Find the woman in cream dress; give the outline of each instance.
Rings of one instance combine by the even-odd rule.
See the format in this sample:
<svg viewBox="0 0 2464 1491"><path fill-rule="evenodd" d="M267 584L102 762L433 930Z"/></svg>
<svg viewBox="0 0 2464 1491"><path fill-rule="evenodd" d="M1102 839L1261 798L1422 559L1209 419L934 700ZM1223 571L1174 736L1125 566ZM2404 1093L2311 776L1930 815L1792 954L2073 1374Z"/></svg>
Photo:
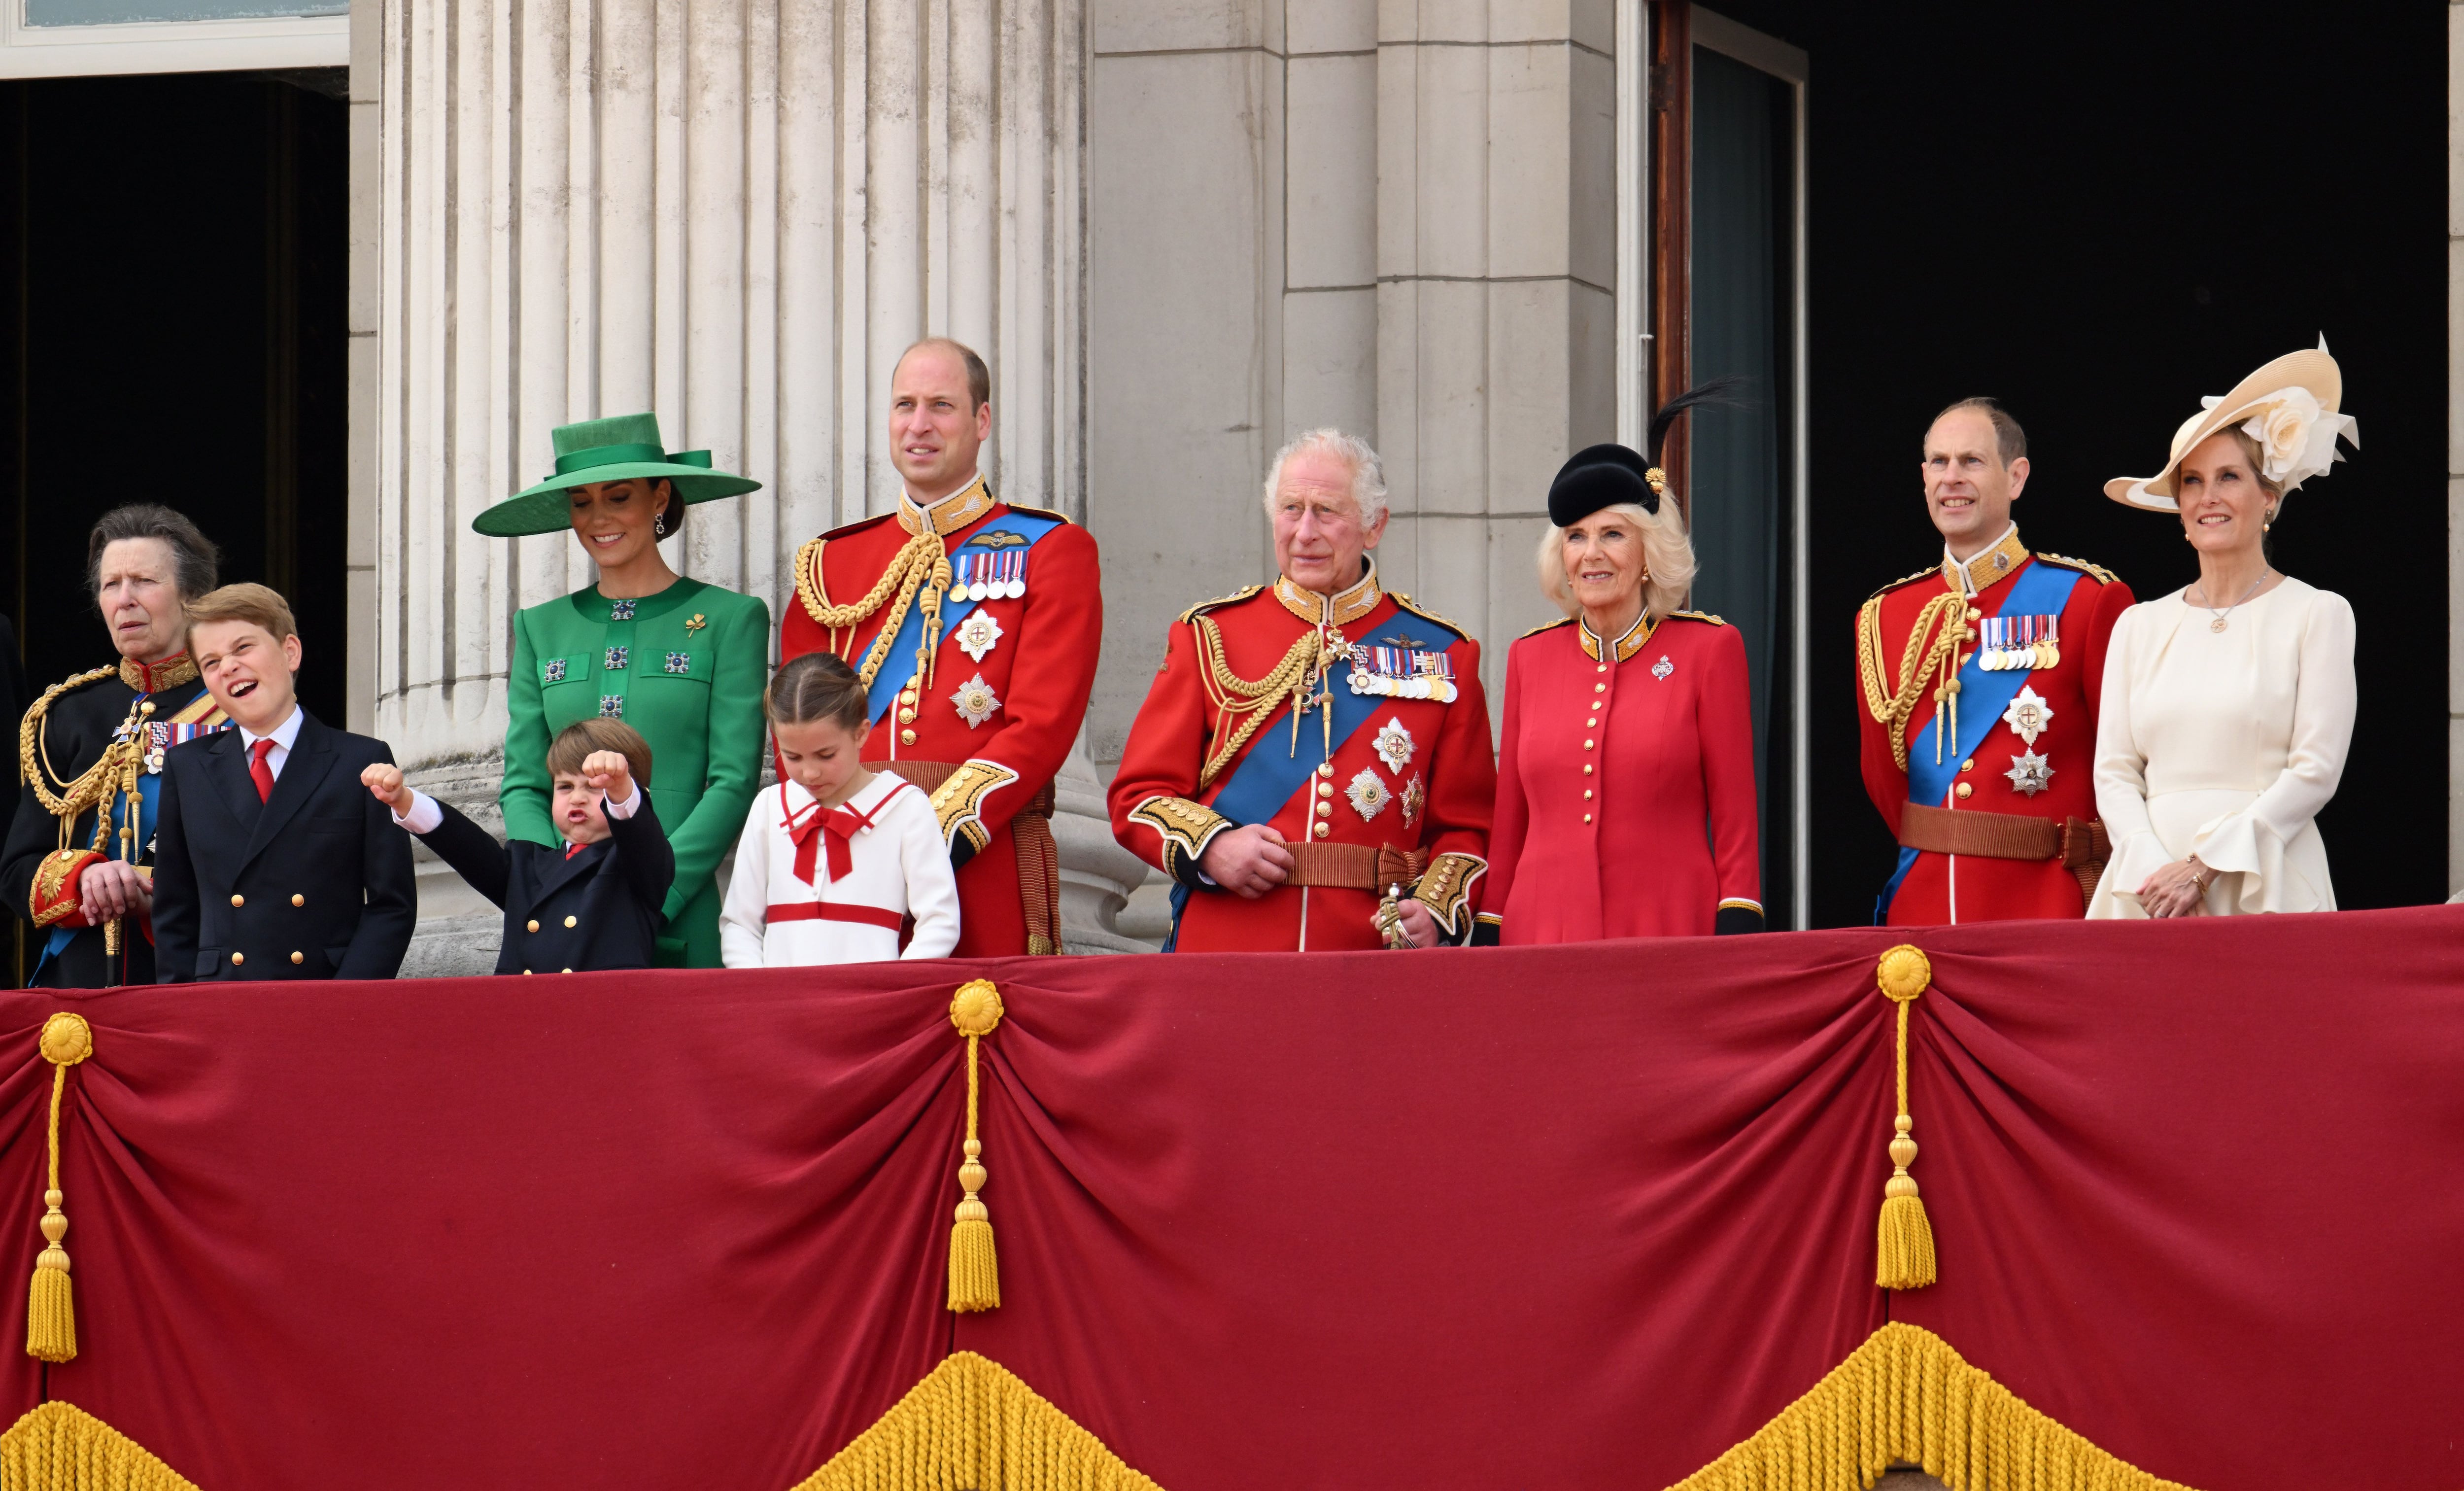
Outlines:
<svg viewBox="0 0 2464 1491"><path fill-rule="evenodd" d="M2176 431L2168 465L2157 478L2108 482L2107 495L2133 506L2178 513L2201 567L2197 584L2125 611L2111 636L2101 704L2096 770L2097 801L2113 854L2086 915L2092 919L2336 909L2325 851L2314 818L2336 792L2355 723L2354 616L2346 600L2273 569L2264 543L2288 493L2336 461L2338 436L2358 442L2353 420L2338 412L2342 375L2323 348L2275 360Z"/></svg>

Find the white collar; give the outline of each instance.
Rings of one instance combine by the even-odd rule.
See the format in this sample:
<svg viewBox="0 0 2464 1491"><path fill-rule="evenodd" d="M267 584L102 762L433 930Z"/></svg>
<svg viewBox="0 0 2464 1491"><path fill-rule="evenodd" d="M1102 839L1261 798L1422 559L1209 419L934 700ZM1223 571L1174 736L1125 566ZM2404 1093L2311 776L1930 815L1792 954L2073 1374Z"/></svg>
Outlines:
<svg viewBox="0 0 2464 1491"><path fill-rule="evenodd" d="M896 790L904 779L888 769L874 772L874 780L840 806L849 808L866 816L870 816L888 795ZM791 778L779 779L779 786L783 794L782 800L789 818L800 817L817 804L817 799L806 790Z"/></svg>
<svg viewBox="0 0 2464 1491"><path fill-rule="evenodd" d="M287 753L293 749L304 719L304 713L296 703L284 721L266 735L260 736L250 731L244 726L237 727L245 746L253 747L258 740L271 739Z"/></svg>

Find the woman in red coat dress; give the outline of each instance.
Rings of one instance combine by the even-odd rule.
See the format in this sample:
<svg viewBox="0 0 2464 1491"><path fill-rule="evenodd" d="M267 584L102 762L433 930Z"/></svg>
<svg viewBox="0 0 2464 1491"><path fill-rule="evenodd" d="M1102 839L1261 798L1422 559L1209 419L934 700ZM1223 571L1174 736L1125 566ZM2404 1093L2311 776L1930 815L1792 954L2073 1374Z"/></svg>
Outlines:
<svg viewBox="0 0 2464 1491"><path fill-rule="evenodd" d="M1582 450L1560 470L1548 500L1552 526L1537 555L1542 587L1569 617L1527 634L1509 649L1489 876L1479 941L1523 945L1761 930L1756 796L1746 653L1737 632L1715 617L1682 610L1696 566L1681 514L1662 507L1662 475L1634 450L1607 443ZM1671 405L1655 423L1656 436L1681 406Z"/></svg>

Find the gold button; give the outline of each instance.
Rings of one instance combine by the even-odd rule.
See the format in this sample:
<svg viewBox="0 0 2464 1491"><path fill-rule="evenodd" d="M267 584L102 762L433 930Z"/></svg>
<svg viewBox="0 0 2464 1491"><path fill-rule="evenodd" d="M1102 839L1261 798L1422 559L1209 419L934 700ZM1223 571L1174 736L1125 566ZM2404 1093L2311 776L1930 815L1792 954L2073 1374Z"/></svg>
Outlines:
<svg viewBox="0 0 2464 1491"><path fill-rule="evenodd" d="M562 973L569 974L573 971L570 968L566 968L561 970Z"/></svg>
<svg viewBox="0 0 2464 1491"><path fill-rule="evenodd" d="M1600 682L1595 682L1595 693L1604 692L1605 688L1605 684Z"/></svg>
<svg viewBox="0 0 2464 1491"><path fill-rule="evenodd" d="M899 696L900 701L905 704L913 704L916 702L919 697L917 690L912 687L903 690Z"/></svg>
<svg viewBox="0 0 2464 1491"><path fill-rule="evenodd" d="M1584 790L1583 796L1585 800L1592 800L1594 794L1593 790L1588 789Z"/></svg>
<svg viewBox="0 0 2464 1491"><path fill-rule="evenodd" d="M569 929L575 927L578 924L577 918L570 915L564 919L564 926Z"/></svg>
<svg viewBox="0 0 2464 1491"><path fill-rule="evenodd" d="M526 976L532 974L534 970L527 968L522 970Z"/></svg>
<svg viewBox="0 0 2464 1491"><path fill-rule="evenodd" d="M296 966L304 964L304 953L295 950L290 956L290 961Z"/></svg>
<svg viewBox="0 0 2464 1491"><path fill-rule="evenodd" d="M1971 622L1981 618L1981 611L1973 607L1966 610L1965 619Z"/></svg>
<svg viewBox="0 0 2464 1491"><path fill-rule="evenodd" d="M1331 832L1331 826L1327 822L1321 821L1314 825L1315 835L1322 838L1328 836Z"/></svg>
<svg viewBox="0 0 2464 1491"><path fill-rule="evenodd" d="M1587 824L1593 822L1593 815L1587 812L1583 816L1583 821Z"/></svg>
<svg viewBox="0 0 2464 1491"><path fill-rule="evenodd" d="M1596 728L1596 717L1586 720L1586 728Z"/></svg>
<svg viewBox="0 0 2464 1491"><path fill-rule="evenodd" d="M901 708L898 718L901 723L912 723L915 718L915 711L912 708Z"/></svg>
<svg viewBox="0 0 2464 1491"><path fill-rule="evenodd" d="M539 924L535 918L526 923L526 930L532 933L537 933L539 929Z"/></svg>
<svg viewBox="0 0 2464 1491"><path fill-rule="evenodd" d="M296 908L304 906L304 894L295 893L291 899L291 902Z"/></svg>
<svg viewBox="0 0 2464 1491"><path fill-rule="evenodd" d="M1330 782L1322 780L1317 784L1316 792L1321 797L1331 797L1334 790Z"/></svg>
<svg viewBox="0 0 2464 1491"><path fill-rule="evenodd" d="M1955 796L1960 799L1967 799L1972 796L1973 788L1970 784L1962 782L1955 788Z"/></svg>
<svg viewBox="0 0 2464 1491"><path fill-rule="evenodd" d="M1607 664L1603 662L1595 665L1595 672L1604 673L1607 671Z"/></svg>
<svg viewBox="0 0 2464 1491"><path fill-rule="evenodd" d="M1321 817L1331 816L1332 810L1330 802L1320 801L1316 806L1316 812Z"/></svg>
<svg viewBox="0 0 2464 1491"><path fill-rule="evenodd" d="M1583 773L1587 775L1594 773L1594 767L1587 763L1583 768Z"/></svg>
<svg viewBox="0 0 2464 1491"><path fill-rule="evenodd" d="M1322 764L1317 768L1317 773L1321 778L1332 776L1334 768L1330 761Z"/></svg>
<svg viewBox="0 0 2464 1491"><path fill-rule="evenodd" d="M1971 757L1961 764L1960 770L1963 772L1972 771L1975 764Z"/></svg>
<svg viewBox="0 0 2464 1491"><path fill-rule="evenodd" d="M244 954L238 951L231 953L231 962L234 967L245 963Z"/></svg>
<svg viewBox="0 0 2464 1491"><path fill-rule="evenodd" d="M230 902L232 907L237 908L244 906L244 896L234 893L230 899Z"/></svg>
<svg viewBox="0 0 2464 1491"><path fill-rule="evenodd" d="M1590 750L1595 748L1595 742L1588 738L1584 743L1584 749Z"/></svg>
<svg viewBox="0 0 2464 1491"><path fill-rule="evenodd" d="M911 746L915 745L916 735L913 729L902 729L900 736L901 744Z"/></svg>

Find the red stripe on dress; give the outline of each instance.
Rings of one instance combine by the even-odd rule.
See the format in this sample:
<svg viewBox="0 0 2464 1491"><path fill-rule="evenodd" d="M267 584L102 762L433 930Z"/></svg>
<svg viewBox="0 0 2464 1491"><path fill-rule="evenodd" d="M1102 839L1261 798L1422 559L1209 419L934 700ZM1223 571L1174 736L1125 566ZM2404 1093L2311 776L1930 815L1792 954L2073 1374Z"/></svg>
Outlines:
<svg viewBox="0 0 2464 1491"><path fill-rule="evenodd" d="M788 904L773 904L765 907L765 922L774 923L815 920L876 925L894 931L901 930L904 921L904 914L873 906L830 902L803 902Z"/></svg>

